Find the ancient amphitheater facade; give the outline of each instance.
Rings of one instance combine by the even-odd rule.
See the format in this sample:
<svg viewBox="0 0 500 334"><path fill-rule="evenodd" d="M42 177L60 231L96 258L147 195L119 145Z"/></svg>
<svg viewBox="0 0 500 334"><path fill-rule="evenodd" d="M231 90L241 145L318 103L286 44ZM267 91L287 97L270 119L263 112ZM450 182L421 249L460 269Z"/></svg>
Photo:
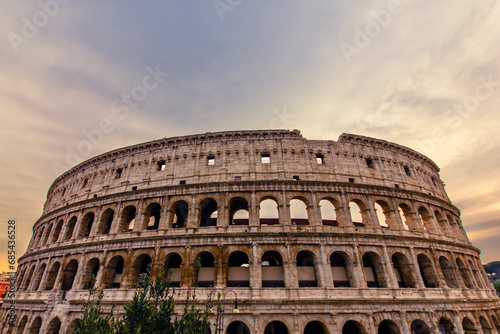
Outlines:
<svg viewBox="0 0 500 334"><path fill-rule="evenodd" d="M263 130L210 133L162 139L114 150L83 162L57 178L49 189L42 216L33 226L33 235L25 255L18 261L17 319L14 326L4 325L2 333L72 333L81 318L91 274L97 276L96 287L104 289L104 308L129 303L139 275L151 262L153 277L162 271L171 273L179 310L195 279L194 265L199 262L197 297L201 306L213 290L227 291L223 332L232 334L251 333L279 334L284 333L346 334L367 333L500 333L500 303L481 266L478 249L471 245L461 223L459 210L448 198L437 167L430 159L408 148L382 140L344 133L337 141L304 139L298 130ZM237 295L239 313L230 312Z"/></svg>

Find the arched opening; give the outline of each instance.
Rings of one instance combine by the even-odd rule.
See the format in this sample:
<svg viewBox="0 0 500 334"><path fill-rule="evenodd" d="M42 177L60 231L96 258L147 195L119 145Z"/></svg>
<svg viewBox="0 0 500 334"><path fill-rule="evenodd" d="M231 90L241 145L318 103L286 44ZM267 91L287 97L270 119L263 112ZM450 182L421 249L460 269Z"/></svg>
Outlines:
<svg viewBox="0 0 500 334"><path fill-rule="evenodd" d="M228 327L226 333L229 334L250 334L250 331L248 327L244 322L238 321L233 321Z"/></svg>
<svg viewBox="0 0 500 334"><path fill-rule="evenodd" d="M376 201L374 205L374 207L380 227L385 228L393 227L394 229L394 226L390 226L390 217L388 213L390 212L390 208L387 203L386 203L382 201Z"/></svg>
<svg viewBox="0 0 500 334"><path fill-rule="evenodd" d="M457 266L460 272L462 279L464 283L467 288L472 289L473 287L473 285L469 275L469 273L463 262L462 263L461 259L457 258L456 261Z"/></svg>
<svg viewBox="0 0 500 334"><path fill-rule="evenodd" d="M33 322L29 331L29 334L38 334L40 333L40 329L42 325L42 321L41 317L37 317Z"/></svg>
<svg viewBox="0 0 500 334"><path fill-rule="evenodd" d="M124 269L124 259L120 256L114 256L108 263L103 274L103 288L108 289L116 289L120 288L122 280Z"/></svg>
<svg viewBox="0 0 500 334"><path fill-rule="evenodd" d="M124 208L121 215L119 229L118 233L124 233L129 231L133 231L135 225L136 215L136 207L131 205Z"/></svg>
<svg viewBox="0 0 500 334"><path fill-rule="evenodd" d="M197 280L197 285L200 287L213 287L215 279L215 260L212 254L208 252L203 252L205 253L200 254L197 261L200 265Z"/></svg>
<svg viewBox="0 0 500 334"><path fill-rule="evenodd" d="M63 225L63 220L61 219L56 225L53 233L51 242L52 244L58 241Z"/></svg>
<svg viewBox="0 0 500 334"><path fill-rule="evenodd" d="M303 200L299 199L292 199L290 202L290 210L291 224L294 225L309 225L307 206L305 202Z"/></svg>
<svg viewBox="0 0 500 334"><path fill-rule="evenodd" d="M98 227L97 234L105 234L105 235L110 233L112 224L114 217L114 210L110 209L108 209L104 211L104 212L101 216Z"/></svg>
<svg viewBox="0 0 500 334"><path fill-rule="evenodd" d="M199 227L213 226L217 226L217 214L218 206L216 201L212 198L207 198L200 202L201 211Z"/></svg>
<svg viewBox="0 0 500 334"><path fill-rule="evenodd" d="M159 227L160 218L161 214L161 208L160 204L156 203L149 204L145 211L145 219L147 223L146 229L149 230L157 230Z"/></svg>
<svg viewBox="0 0 500 334"><path fill-rule="evenodd" d="M449 236L450 234L450 230L448 226L448 223L446 219L440 212L436 210L434 213L435 216L442 234L446 236Z"/></svg>
<svg viewBox="0 0 500 334"><path fill-rule="evenodd" d="M262 287L284 287L284 276L282 258L280 254L276 251L266 251L263 255L261 259L262 279Z"/></svg>
<svg viewBox="0 0 500 334"><path fill-rule="evenodd" d="M451 229L452 235L456 238L461 238L461 234L460 229L457 225L456 221L453 219L452 219L451 215L447 214L446 217L449 223Z"/></svg>
<svg viewBox="0 0 500 334"><path fill-rule="evenodd" d="M458 285L456 279L455 274L451 265L449 261L446 257L442 256L439 259L439 263L441 270L443 274L448 287L453 288L458 288Z"/></svg>
<svg viewBox="0 0 500 334"><path fill-rule="evenodd" d="M315 265L314 256L312 253L305 251L301 251L297 254L296 261L297 271L299 287L318 287L316 272L315 274Z"/></svg>
<svg viewBox="0 0 500 334"><path fill-rule="evenodd" d="M423 254L419 254L417 257L418 262L419 266L419 270L424 284L426 288L437 288L438 286L436 274L432 261L427 256Z"/></svg>
<svg viewBox="0 0 500 334"><path fill-rule="evenodd" d="M287 334L289 333L287 328L285 324L283 322L279 321L272 321L267 325L265 329L264 334Z"/></svg>
<svg viewBox="0 0 500 334"><path fill-rule="evenodd" d="M431 334L430 330L428 326L424 321L417 319L418 320L414 320L411 325L411 333L420 334Z"/></svg>
<svg viewBox="0 0 500 334"><path fill-rule="evenodd" d="M473 273L473 275L477 284L480 289L483 289L483 285L478 273L478 270L477 272L476 268L471 260L468 261L468 262L471 269Z"/></svg>
<svg viewBox="0 0 500 334"><path fill-rule="evenodd" d="M492 334L492 328L488 322L485 318L481 316L479 319L481 327L484 333L485 334Z"/></svg>
<svg viewBox="0 0 500 334"><path fill-rule="evenodd" d="M74 281L78 268L78 262L75 260L71 260L67 265L63 272L62 285L61 290L66 291L71 290L73 285Z"/></svg>
<svg viewBox="0 0 500 334"><path fill-rule="evenodd" d="M379 324L378 329L378 334L400 334L400 331L398 327L393 321L388 320L384 320Z"/></svg>
<svg viewBox="0 0 500 334"><path fill-rule="evenodd" d="M39 268L32 287L32 291L37 291L40 285L40 283L41 281L46 268L46 264L44 262Z"/></svg>
<svg viewBox="0 0 500 334"><path fill-rule="evenodd" d="M139 284L140 276L143 275L148 274L148 270L150 266L151 264L152 266L152 261L151 257L147 254L141 254L135 259L134 264L131 269L131 287L135 287L138 282Z"/></svg>
<svg viewBox="0 0 500 334"><path fill-rule="evenodd" d="M348 268L346 264L346 258L351 266L350 260L347 254L342 252L333 252L330 257L330 264L332 272L334 287L353 287L352 280L352 273Z"/></svg>
<svg viewBox="0 0 500 334"><path fill-rule="evenodd" d="M362 259L363 263L363 269L366 283L368 287L383 288L387 288L387 283L385 280L385 274L384 274L382 261L379 255L373 252L368 252L363 255Z"/></svg>
<svg viewBox="0 0 500 334"><path fill-rule="evenodd" d="M18 325L17 331L16 334L23 334L28 320L27 316L25 314L21 320Z"/></svg>
<svg viewBox="0 0 500 334"><path fill-rule="evenodd" d="M66 334L72 334L76 333L76 330L81 322L81 320L79 319L75 319L72 321L71 322L66 330Z"/></svg>
<svg viewBox="0 0 500 334"><path fill-rule="evenodd" d="M319 203L322 221L322 224L326 226L339 226L337 212L337 208L333 202L331 202L333 201L328 199L324 199L319 202Z"/></svg>
<svg viewBox="0 0 500 334"><path fill-rule="evenodd" d="M493 315L491 316L494 327L500 332L500 324L495 315Z"/></svg>
<svg viewBox="0 0 500 334"><path fill-rule="evenodd" d="M420 220L423 226L426 231L432 233L436 233L434 226L433 218L431 214L424 207L420 207L418 210Z"/></svg>
<svg viewBox="0 0 500 334"><path fill-rule="evenodd" d="M170 286L175 287L180 287L181 277L182 259L180 255L176 253L172 253L167 256L165 262L165 277L170 279Z"/></svg>
<svg viewBox="0 0 500 334"><path fill-rule="evenodd" d="M79 239L80 238L85 238L89 236L91 231L92 226L94 221L94 213L92 212L88 212L83 218L81 224L80 230L78 234Z"/></svg>
<svg viewBox="0 0 500 334"><path fill-rule="evenodd" d="M98 258L93 258L87 262L84 273L82 279L82 289L87 289L94 286L94 284L92 281L92 275L95 279L96 278L100 267L100 262Z"/></svg>
<svg viewBox="0 0 500 334"><path fill-rule="evenodd" d="M365 205L362 201L358 200L354 200L349 203L349 208L351 217L352 225L360 227L367 226L369 221L368 217L366 216L367 214L367 209Z"/></svg>
<svg viewBox="0 0 500 334"><path fill-rule="evenodd" d="M403 254L398 252L398 253L393 254L392 259L393 268L400 288L416 288L416 282L413 274L411 269L411 265L407 257Z"/></svg>
<svg viewBox="0 0 500 334"><path fill-rule="evenodd" d="M261 201L259 207L259 211L260 225L264 226L269 225L275 225L279 224L279 213L278 206L277 202L273 199L268 198Z"/></svg>
<svg viewBox="0 0 500 334"><path fill-rule="evenodd" d="M172 205L172 210L174 213L172 224L173 229L174 228L184 228L187 222L189 211L189 207L186 201L181 200L176 202L175 202L173 206Z"/></svg>
<svg viewBox="0 0 500 334"><path fill-rule="evenodd" d="M403 227L407 230L417 230L417 227L413 219L412 220L413 214L409 206L405 204L400 204L398 207L398 212L402 221L403 225Z"/></svg>
<svg viewBox="0 0 500 334"><path fill-rule="evenodd" d="M232 253L229 257L228 263L227 284L228 287L250 287L249 259L246 253L239 251L237 251Z"/></svg>
<svg viewBox="0 0 500 334"><path fill-rule="evenodd" d="M50 269L46 278L45 286L45 290L52 290L54 286L55 282L56 279L59 272L60 267L60 263L59 262L55 262Z"/></svg>
<svg viewBox="0 0 500 334"><path fill-rule="evenodd" d="M52 223L48 228L45 235L43 239L44 239L41 245L42 246L44 246L48 244L48 240L53 227Z"/></svg>
<svg viewBox="0 0 500 334"><path fill-rule="evenodd" d="M329 332L325 329L327 328L321 322L317 321L312 321L307 324L304 330L304 334L326 334Z"/></svg>
<svg viewBox="0 0 500 334"><path fill-rule="evenodd" d="M40 230L40 231L35 239L36 240L35 244L35 248L38 247L42 247L43 245L42 240L44 235L45 227L44 225Z"/></svg>
<svg viewBox="0 0 500 334"><path fill-rule="evenodd" d="M61 327L61 321L58 319L60 318L55 317L55 318L51 320L46 330L47 332L47 334L59 334Z"/></svg>
<svg viewBox="0 0 500 334"><path fill-rule="evenodd" d="M450 334L455 333L454 331L454 327L452 324L452 322L445 318L441 318L438 326L440 334Z"/></svg>
<svg viewBox="0 0 500 334"><path fill-rule="evenodd" d="M476 329L476 328L473 323L469 318L465 317L462 322L462 326L464 333L465 334L473 334L478 332Z"/></svg>
<svg viewBox="0 0 500 334"><path fill-rule="evenodd" d="M27 277L24 281L22 285L21 290L26 291L28 287L31 282L35 269L35 265L34 264L31 268Z"/></svg>
<svg viewBox="0 0 500 334"><path fill-rule="evenodd" d="M345 323L342 329L342 334L366 334L366 332L364 328L359 322L350 320Z"/></svg>
<svg viewBox="0 0 500 334"><path fill-rule="evenodd" d="M249 216L248 203L245 198L237 197L231 200L230 205L230 210L229 217L230 225L249 225Z"/></svg>
<svg viewBox="0 0 500 334"><path fill-rule="evenodd" d="M68 223L64 237L63 241L69 240L71 239L73 234L77 219L75 216L73 217L72 217Z"/></svg>

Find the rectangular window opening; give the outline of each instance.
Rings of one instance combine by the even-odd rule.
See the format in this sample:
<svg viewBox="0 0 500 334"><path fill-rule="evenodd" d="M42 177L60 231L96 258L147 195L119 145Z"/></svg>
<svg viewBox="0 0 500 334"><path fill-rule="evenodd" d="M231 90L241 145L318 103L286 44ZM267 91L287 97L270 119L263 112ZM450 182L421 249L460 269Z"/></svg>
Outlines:
<svg viewBox="0 0 500 334"><path fill-rule="evenodd" d="M395 184L395 188L400 188L399 184Z"/></svg>
<svg viewBox="0 0 500 334"><path fill-rule="evenodd" d="M241 176L235 176L234 179L236 181L241 181Z"/></svg>
<svg viewBox="0 0 500 334"><path fill-rule="evenodd" d="M82 188L86 187L86 186L88 183L88 178L85 178L82 185Z"/></svg>
<svg viewBox="0 0 500 334"><path fill-rule="evenodd" d="M411 172L410 168L408 166L404 166L404 169L407 176L411 176L412 175Z"/></svg>
<svg viewBox="0 0 500 334"><path fill-rule="evenodd" d="M207 155L208 166L214 166L215 164L215 156L211 155L209 155L208 157Z"/></svg>
<svg viewBox="0 0 500 334"><path fill-rule="evenodd" d="M182 185L186 184L186 180L181 180L179 184Z"/></svg>
<svg viewBox="0 0 500 334"><path fill-rule="evenodd" d="M350 183L354 183L354 178L350 178L348 179Z"/></svg>
<svg viewBox="0 0 500 334"><path fill-rule="evenodd" d="M121 178L123 169L121 168L120 168L116 170L115 174L115 178Z"/></svg>
<svg viewBox="0 0 500 334"><path fill-rule="evenodd" d="M298 176L293 176L293 180L300 180L300 177Z"/></svg>
<svg viewBox="0 0 500 334"><path fill-rule="evenodd" d="M320 154L316 154L316 160L317 164L324 164L324 155Z"/></svg>
<svg viewBox="0 0 500 334"><path fill-rule="evenodd" d="M158 162L158 166L157 170L160 171L164 171L166 168L166 162L164 161L160 161Z"/></svg>
<svg viewBox="0 0 500 334"><path fill-rule="evenodd" d="M137 186L133 186L132 189L132 191L136 191L137 190Z"/></svg>
<svg viewBox="0 0 500 334"><path fill-rule="evenodd" d="M266 153L262 153L261 156L261 162L264 164L269 164L270 162L270 154Z"/></svg>
<svg viewBox="0 0 500 334"><path fill-rule="evenodd" d="M369 168L373 168L375 167L372 159L370 158L366 158L366 163L368 167Z"/></svg>

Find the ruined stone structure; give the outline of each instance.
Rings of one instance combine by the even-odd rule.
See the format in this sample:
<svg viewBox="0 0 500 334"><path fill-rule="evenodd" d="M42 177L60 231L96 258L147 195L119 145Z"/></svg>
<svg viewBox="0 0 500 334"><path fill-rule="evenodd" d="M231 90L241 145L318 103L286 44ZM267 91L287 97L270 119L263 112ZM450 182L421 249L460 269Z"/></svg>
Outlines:
<svg viewBox="0 0 500 334"><path fill-rule="evenodd" d="M298 130L263 130L210 133L162 139L114 150L85 161L58 177L49 189L42 216L33 226L33 236L25 255L19 259L17 303L18 315L15 326L4 326L1 333L72 333L82 314L92 273L97 277L96 287L104 289L104 308L129 303L134 293L134 283L151 262L153 278L161 272L171 273L179 311L195 280L194 265L200 261L197 295L201 307L213 290L236 292L226 294L224 333L236 334L247 333L265 334L298 333L330 334L383 333L499 333L500 304L482 268L478 249L471 245L462 226L459 209L448 199L437 166L428 158L408 148L382 140L344 133L337 141L304 139ZM239 313L228 312L237 294Z"/></svg>

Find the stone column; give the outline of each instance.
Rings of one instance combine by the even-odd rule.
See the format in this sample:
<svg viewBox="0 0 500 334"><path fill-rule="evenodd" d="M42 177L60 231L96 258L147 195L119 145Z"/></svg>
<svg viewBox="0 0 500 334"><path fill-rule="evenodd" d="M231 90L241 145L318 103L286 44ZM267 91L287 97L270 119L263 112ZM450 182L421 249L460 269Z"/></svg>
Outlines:
<svg viewBox="0 0 500 334"><path fill-rule="evenodd" d="M453 315L453 319L457 334L464 334L463 328L460 320L458 316L458 313L454 313Z"/></svg>
<svg viewBox="0 0 500 334"><path fill-rule="evenodd" d="M337 219L339 223L340 226L353 226L350 212L349 203L348 205L346 198L345 193L342 189L340 195L342 207L338 209L342 211L341 217L341 221L339 221L339 216L337 213Z"/></svg>
<svg viewBox="0 0 500 334"><path fill-rule="evenodd" d="M411 259L410 259L413 269L412 271L416 278L416 287L420 289L424 289L425 285L422 277L420 273L420 267L418 263L417 257L415 256L414 249L413 247L410 247L410 253Z"/></svg>
<svg viewBox="0 0 500 334"><path fill-rule="evenodd" d="M389 275L388 287L394 289L399 288L399 284L396 277L392 263L391 259L389 257L386 245L383 245L383 254L385 265L384 273L385 272Z"/></svg>
<svg viewBox="0 0 500 334"><path fill-rule="evenodd" d="M260 218L259 216L260 206L261 205L256 202L256 196L255 191L252 191L251 196L251 198L249 210L249 227L255 227L260 226Z"/></svg>
<svg viewBox="0 0 500 334"><path fill-rule="evenodd" d="M354 251L353 266L352 270L354 275L353 276L354 284L356 288L366 288L367 286L363 270L363 267L361 259L360 260L359 248L357 244L354 244Z"/></svg>
<svg viewBox="0 0 500 334"><path fill-rule="evenodd" d="M307 209L309 224L309 225L316 226L321 226L322 224L322 219L320 210L318 206L316 195L313 191L310 194L311 202Z"/></svg>
<svg viewBox="0 0 500 334"><path fill-rule="evenodd" d="M399 311L400 319L400 323L401 333L411 333L409 326L408 328L408 323L406 317L406 312L402 311L400 313Z"/></svg>
<svg viewBox="0 0 500 334"><path fill-rule="evenodd" d="M322 280L323 282L322 286L328 288L333 288L333 278L329 260L326 255L325 251L325 247L324 243L320 243L320 255L321 263L318 265L321 267L322 273Z"/></svg>

